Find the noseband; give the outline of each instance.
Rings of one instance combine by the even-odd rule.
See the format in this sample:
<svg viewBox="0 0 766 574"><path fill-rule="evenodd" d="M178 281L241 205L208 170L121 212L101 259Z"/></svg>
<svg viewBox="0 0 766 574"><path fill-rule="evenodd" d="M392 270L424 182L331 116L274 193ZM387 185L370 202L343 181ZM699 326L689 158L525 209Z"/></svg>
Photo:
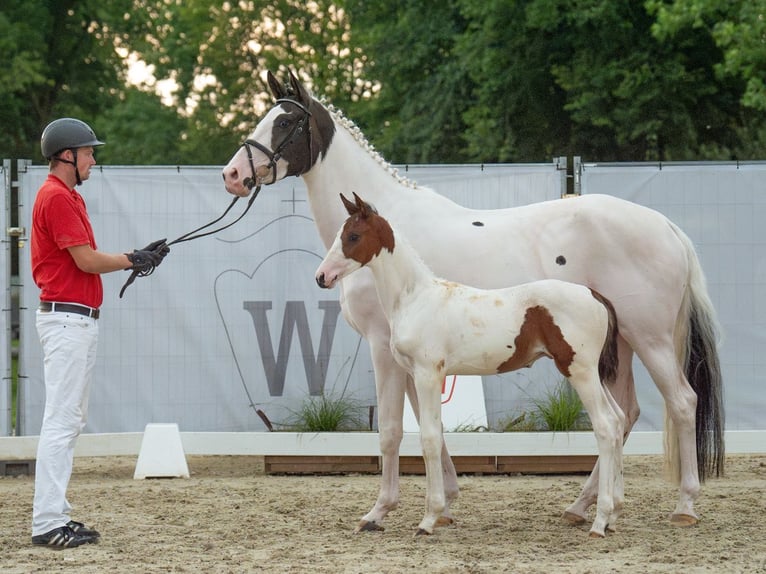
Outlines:
<svg viewBox="0 0 766 574"><path fill-rule="evenodd" d="M251 146L256 148L265 154L269 159L268 169L272 172L272 180L267 185L273 184L277 179L276 165L285 149L294 142L294 137L303 133L305 128L308 142L309 160L309 167L313 153L313 148L311 139L311 129L309 121L311 114L307 107L297 101L287 98L281 98L276 100L276 104L285 103L290 103L298 107L303 113L302 117L298 120L293 128L290 132L279 144L274 151L262 144L252 139L247 139L242 143L240 147L244 147L246 151L251 172L251 177L244 178L243 183L250 191L256 184L256 176ZM298 174L306 173L307 169Z"/></svg>

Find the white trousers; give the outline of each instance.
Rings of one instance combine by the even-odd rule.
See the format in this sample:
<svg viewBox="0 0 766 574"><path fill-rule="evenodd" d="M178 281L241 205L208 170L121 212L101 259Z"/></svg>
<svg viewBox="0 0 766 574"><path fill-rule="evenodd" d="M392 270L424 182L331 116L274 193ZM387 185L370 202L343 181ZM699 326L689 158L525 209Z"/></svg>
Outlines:
<svg viewBox="0 0 766 574"><path fill-rule="evenodd" d="M32 526L32 536L38 535L67 524L70 520L71 507L66 497L66 493L72 470L75 442L86 423L89 394L98 341L98 321L85 316L61 312L37 312L36 325L44 354L45 406L37 453Z"/></svg>

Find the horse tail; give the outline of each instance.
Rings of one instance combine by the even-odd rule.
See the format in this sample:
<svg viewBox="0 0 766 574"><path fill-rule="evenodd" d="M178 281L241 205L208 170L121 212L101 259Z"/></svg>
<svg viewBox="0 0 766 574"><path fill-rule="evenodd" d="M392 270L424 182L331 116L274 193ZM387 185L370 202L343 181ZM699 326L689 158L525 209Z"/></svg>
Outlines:
<svg viewBox="0 0 766 574"><path fill-rule="evenodd" d="M603 305L607 309L608 320L607 331L604 343L599 359L598 371L602 383L613 383L616 379L619 360L617 339L619 334L616 313L613 305L608 299L596 291L591 289L593 297Z"/></svg>
<svg viewBox="0 0 766 574"><path fill-rule="evenodd" d="M724 472L725 449L724 442L724 421L723 390L718 348L720 330L713 305L707 290L705 277L692 242L686 234L670 221L671 227L683 245L686 252L688 264L688 279L681 310L677 319L675 343L678 360L683 366L684 374L697 397L696 416L696 445L699 479L703 481L710 476L722 476ZM674 426L666 410L666 454L671 466L678 456L670 456L674 448L677 452L678 441Z"/></svg>

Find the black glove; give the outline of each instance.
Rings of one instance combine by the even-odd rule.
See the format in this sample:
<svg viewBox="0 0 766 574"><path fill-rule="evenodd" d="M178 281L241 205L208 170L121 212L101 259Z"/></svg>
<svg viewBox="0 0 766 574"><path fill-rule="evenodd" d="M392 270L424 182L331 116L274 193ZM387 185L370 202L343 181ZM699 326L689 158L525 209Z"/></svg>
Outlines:
<svg viewBox="0 0 766 574"><path fill-rule="evenodd" d="M156 266L160 265L165 256L169 253L170 249L166 242L166 238L152 242L141 250L135 250L131 253L125 254L132 265L128 270L136 270L144 274L149 274Z"/></svg>

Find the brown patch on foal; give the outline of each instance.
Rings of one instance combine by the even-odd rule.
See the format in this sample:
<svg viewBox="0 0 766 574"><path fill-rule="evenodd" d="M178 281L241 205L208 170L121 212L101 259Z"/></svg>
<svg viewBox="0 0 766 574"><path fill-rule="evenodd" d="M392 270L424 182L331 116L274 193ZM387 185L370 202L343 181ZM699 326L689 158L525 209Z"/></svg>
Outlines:
<svg viewBox="0 0 766 574"><path fill-rule="evenodd" d="M342 233L342 250L345 257L356 261L363 265L367 264L384 249L393 252L395 245L393 230L383 218L373 213L365 212L354 215L348 219L344 225Z"/></svg>
<svg viewBox="0 0 766 574"><path fill-rule="evenodd" d="M555 323L551 314L545 307L535 306L527 309L522 326L514 342L514 346L515 350L509 359L500 364L498 368L498 373L513 371L529 365L542 355L548 355L553 359L559 371L566 377L570 376L569 368L576 353L564 338L560 329ZM541 344L548 352L541 352L537 349Z"/></svg>

